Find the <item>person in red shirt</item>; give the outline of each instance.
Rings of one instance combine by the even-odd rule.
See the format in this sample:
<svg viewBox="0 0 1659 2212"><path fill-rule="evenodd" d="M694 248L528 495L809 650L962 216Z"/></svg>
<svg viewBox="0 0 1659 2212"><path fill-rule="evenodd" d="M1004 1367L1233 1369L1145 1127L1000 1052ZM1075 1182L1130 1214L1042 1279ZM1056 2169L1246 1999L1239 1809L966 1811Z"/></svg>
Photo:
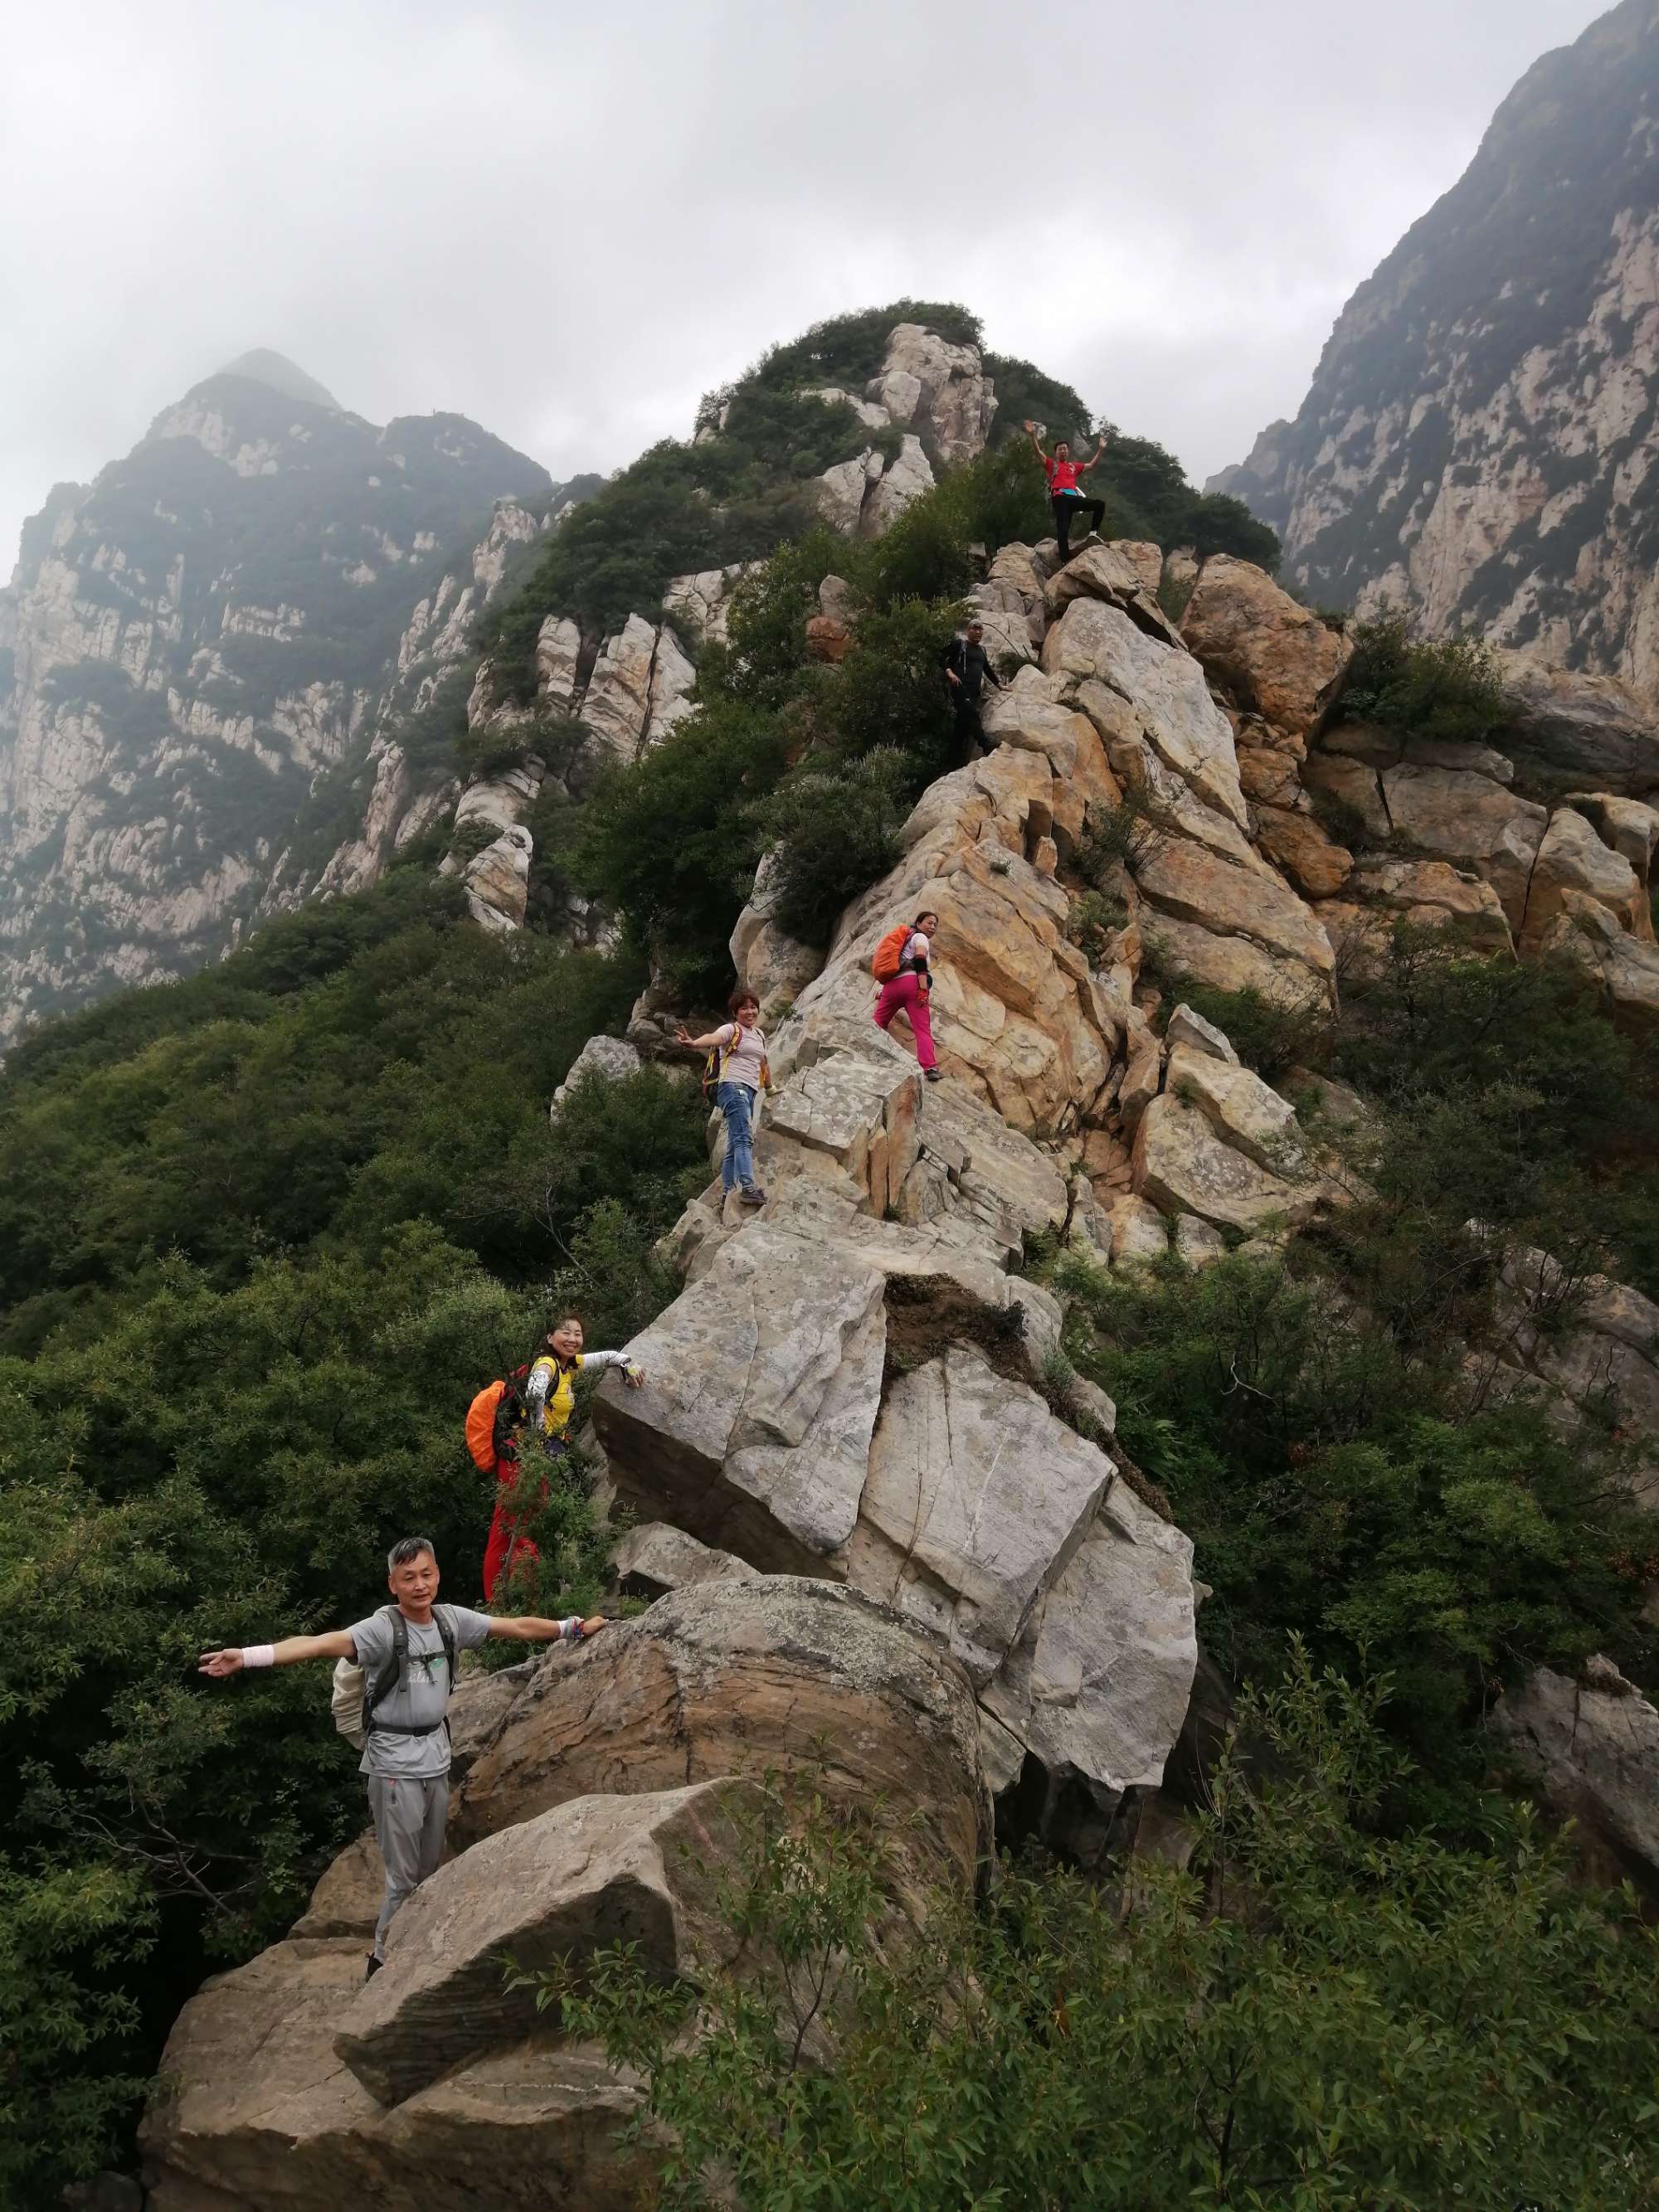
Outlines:
<svg viewBox="0 0 1659 2212"><path fill-rule="evenodd" d="M1068 441L1057 441L1051 458L1042 447L1035 422L1027 419L1024 426L1045 471L1059 544L1059 563L1063 566L1071 557L1069 538L1073 520L1086 513L1091 517L1091 529L1100 530L1105 512L1103 501L1085 497L1079 478L1098 465L1107 443L1104 433L1100 435L1094 455L1085 462L1073 462Z"/></svg>

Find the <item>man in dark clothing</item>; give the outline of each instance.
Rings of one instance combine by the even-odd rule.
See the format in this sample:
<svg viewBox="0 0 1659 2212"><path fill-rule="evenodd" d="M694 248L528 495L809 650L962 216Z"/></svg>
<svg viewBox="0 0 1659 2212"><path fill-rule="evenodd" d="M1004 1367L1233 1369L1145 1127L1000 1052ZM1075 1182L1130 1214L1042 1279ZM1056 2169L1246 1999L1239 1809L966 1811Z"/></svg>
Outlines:
<svg viewBox="0 0 1659 2212"><path fill-rule="evenodd" d="M953 708L952 768L964 765L985 749L977 713L981 686L988 682L994 688L1002 688L982 645L983 626L977 619L969 623L965 633L952 639L945 652L944 663L947 690Z"/></svg>

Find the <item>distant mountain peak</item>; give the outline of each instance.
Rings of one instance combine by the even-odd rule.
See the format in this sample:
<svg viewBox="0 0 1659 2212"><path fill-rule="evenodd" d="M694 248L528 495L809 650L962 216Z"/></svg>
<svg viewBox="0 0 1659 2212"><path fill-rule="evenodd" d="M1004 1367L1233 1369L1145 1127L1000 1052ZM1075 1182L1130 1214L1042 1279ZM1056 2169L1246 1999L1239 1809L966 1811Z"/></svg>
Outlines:
<svg viewBox="0 0 1659 2212"><path fill-rule="evenodd" d="M240 376L263 384L286 398L340 411L339 404L325 388L279 352L266 348L255 348L222 366L216 374Z"/></svg>

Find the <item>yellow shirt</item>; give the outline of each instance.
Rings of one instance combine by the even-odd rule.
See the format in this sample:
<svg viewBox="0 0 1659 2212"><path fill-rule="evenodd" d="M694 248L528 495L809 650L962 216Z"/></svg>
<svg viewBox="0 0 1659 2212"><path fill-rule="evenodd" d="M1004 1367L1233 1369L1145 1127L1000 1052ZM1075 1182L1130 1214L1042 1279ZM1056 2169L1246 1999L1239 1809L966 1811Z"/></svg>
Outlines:
<svg viewBox="0 0 1659 2212"><path fill-rule="evenodd" d="M604 1368L617 1365L630 1370L634 1363L622 1352L603 1351L576 1355L568 1363L550 1353L542 1355L532 1364L526 1390L532 1425L544 1438L557 1438L566 1436L574 1407L574 1389L577 1373L585 1366Z"/></svg>

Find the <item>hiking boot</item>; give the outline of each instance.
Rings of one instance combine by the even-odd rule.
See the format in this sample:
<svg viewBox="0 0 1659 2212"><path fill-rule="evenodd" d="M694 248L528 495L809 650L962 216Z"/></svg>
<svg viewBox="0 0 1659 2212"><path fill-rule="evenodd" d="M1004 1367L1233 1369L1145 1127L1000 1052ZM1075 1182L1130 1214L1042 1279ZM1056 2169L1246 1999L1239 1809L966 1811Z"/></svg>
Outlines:
<svg viewBox="0 0 1659 2212"><path fill-rule="evenodd" d="M927 1080L931 1083L938 1082L943 1079L942 1071L936 1067L931 1067L924 1071L924 1074Z"/></svg>
<svg viewBox="0 0 1659 2212"><path fill-rule="evenodd" d="M742 1189L739 1194L740 1202L744 1205L756 1207L763 1206L767 1202L767 1194L761 1188L753 1186Z"/></svg>
<svg viewBox="0 0 1659 2212"><path fill-rule="evenodd" d="M368 1957L364 1978L366 1984L382 1968L384 1962L379 1956L372 1953Z"/></svg>

